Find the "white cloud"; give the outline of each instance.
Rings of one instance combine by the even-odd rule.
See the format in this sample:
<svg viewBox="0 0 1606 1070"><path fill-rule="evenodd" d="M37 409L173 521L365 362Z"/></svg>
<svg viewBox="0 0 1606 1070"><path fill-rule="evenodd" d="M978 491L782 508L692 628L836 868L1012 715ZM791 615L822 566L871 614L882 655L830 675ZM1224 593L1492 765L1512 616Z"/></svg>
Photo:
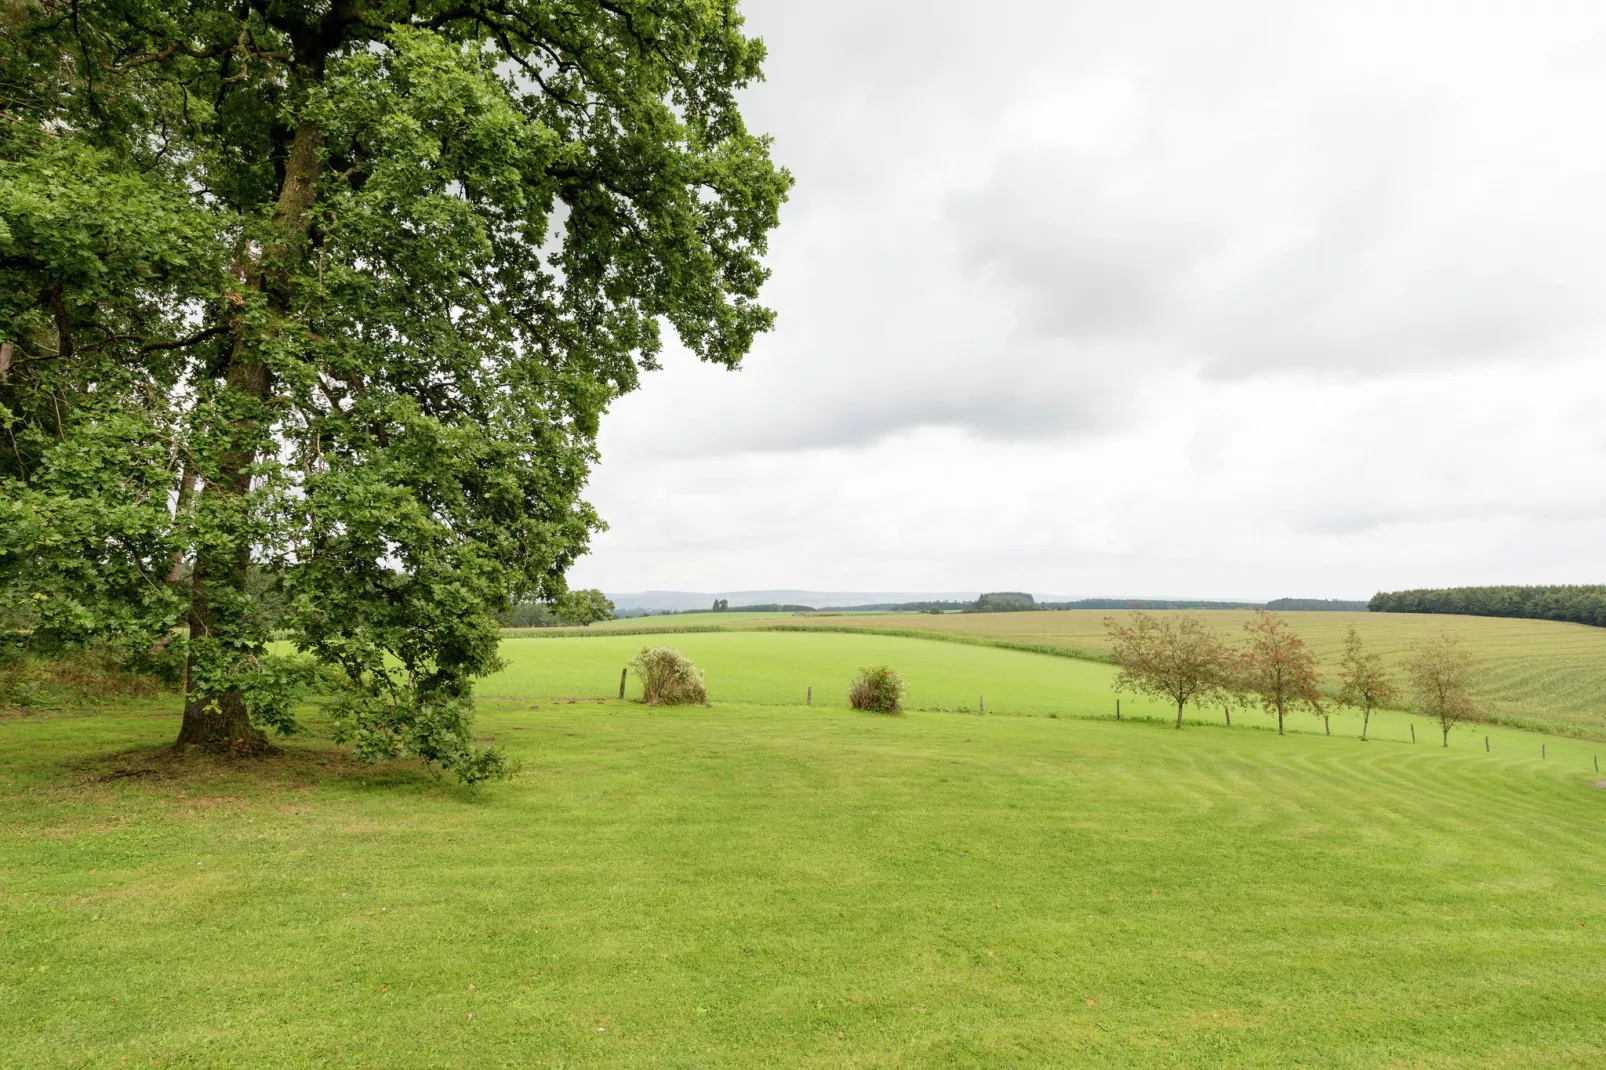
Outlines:
<svg viewBox="0 0 1606 1070"><path fill-rule="evenodd" d="M703 368L676 353L607 419L594 497L614 526L574 578L616 589L777 587L943 589L1021 587L1081 594L1356 595L1408 583L1600 579L1606 523L1596 417L1606 386L1597 357L1606 338L1606 149L1592 133L1606 88L1606 15L1595 5L1344 4L771 3L746 8L773 57L747 111L800 181L773 246L771 300L781 318L738 374Z"/></svg>

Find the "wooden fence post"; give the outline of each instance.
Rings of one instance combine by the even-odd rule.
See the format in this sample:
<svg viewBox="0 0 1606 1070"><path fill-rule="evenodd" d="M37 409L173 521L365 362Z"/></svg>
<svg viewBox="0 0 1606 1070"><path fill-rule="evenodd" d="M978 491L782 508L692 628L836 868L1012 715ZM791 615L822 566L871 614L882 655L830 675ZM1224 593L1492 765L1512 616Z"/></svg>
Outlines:
<svg viewBox="0 0 1606 1070"><path fill-rule="evenodd" d="M628 668L626 667L621 670L621 675L619 689L619 698L624 700L625 696Z"/></svg>

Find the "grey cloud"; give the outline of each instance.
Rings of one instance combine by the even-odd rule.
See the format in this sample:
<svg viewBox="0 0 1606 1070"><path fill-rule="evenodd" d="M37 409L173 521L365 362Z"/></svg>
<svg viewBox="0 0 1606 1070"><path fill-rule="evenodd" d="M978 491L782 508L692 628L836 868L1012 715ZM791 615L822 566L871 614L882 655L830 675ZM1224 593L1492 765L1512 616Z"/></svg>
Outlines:
<svg viewBox="0 0 1606 1070"><path fill-rule="evenodd" d="M1140 203L1119 203L1076 173L1075 160L1045 168L1042 160L1015 158L1003 162L995 179L983 191L955 198L950 214L965 265L983 276L1019 291L1025 298L1025 332L1048 338L1091 338L1143 330L1172 316L1179 284L1189 262L1202 253L1202 243L1182 221L1159 219L1153 207Z"/></svg>
<svg viewBox="0 0 1606 1070"><path fill-rule="evenodd" d="M976 278L1012 288L1022 303L1021 331L1034 336L1096 343L1113 335L1146 340L1150 350L1224 378L1291 369L1363 374L1447 364L1552 355L1570 338L1600 339L1606 320L1606 249L1600 243L1601 211L1580 205L1589 218L1519 227L1489 216L1482 200L1465 213L1421 207L1432 191L1393 189L1395 182L1361 174L1347 188L1292 195L1282 211L1294 220L1295 234L1279 235L1263 204L1222 207L1205 194L1185 204L1196 176L1178 176L1175 190L1124 195L1088 178L1089 162L1064 152L1009 159L982 189L953 198L949 217L965 262Z"/></svg>
<svg viewBox="0 0 1606 1070"><path fill-rule="evenodd" d="M1592 134L1606 89L1606 41L1599 4L1561 0L1458 6L1379 0L1316 5L1250 0L1214 7L1178 0L933 0L746 0L751 29L769 40L768 82L748 94L747 117L800 179L770 256L778 324L735 375L675 355L606 421L596 500L615 528L599 538L597 585L870 589L969 586L1274 597L1453 582L1588 580L1601 574L1606 534L1598 414L1606 394L1606 150Z"/></svg>

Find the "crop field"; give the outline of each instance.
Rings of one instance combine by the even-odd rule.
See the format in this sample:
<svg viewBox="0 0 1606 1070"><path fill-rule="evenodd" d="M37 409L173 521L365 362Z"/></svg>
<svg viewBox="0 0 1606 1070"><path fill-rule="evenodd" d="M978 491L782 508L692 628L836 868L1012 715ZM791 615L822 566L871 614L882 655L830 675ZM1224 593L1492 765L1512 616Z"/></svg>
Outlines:
<svg viewBox="0 0 1606 1070"><path fill-rule="evenodd" d="M586 626L589 630L634 630L644 628L720 625L726 626L794 620L810 616L788 611L725 612L678 613L641 617L631 617L599 622ZM840 616L856 618L873 614L829 614L833 618Z"/></svg>
<svg viewBox="0 0 1606 1070"><path fill-rule="evenodd" d="M1101 708L1096 663L881 637L760 633L683 636L708 665L712 707L649 709L635 702L531 700L618 680L615 639L531 640L517 645L478 726L524 764L515 780L467 791L406 763L360 767L331 747L318 715L279 758L235 762L171 757L177 714L169 698L0 721L0 1057L4 1066L689 1066L1584 1067L1606 1062L1606 796L1584 765L1512 749L1433 746L1070 716L1080 700ZM1062 692L1066 717L915 712L899 717L728 699L775 676L780 689L894 655L923 699L937 705L978 684L1023 707ZM1029 680L1017 657L1046 664Z"/></svg>
<svg viewBox="0 0 1606 1070"><path fill-rule="evenodd" d="M1445 630L1461 637L1479 665L1474 693L1487 714L1503 723L1606 740L1606 629L1558 622L1447 615L1298 612L1285 616L1318 654L1324 673L1333 673L1346 629L1353 623L1368 644L1397 666L1411 641ZM729 621L742 614L722 614L717 622L696 613L617 624L658 629L716 626L847 628L935 632L939 634L1046 646L1094 658L1105 658L1109 646L1102 623L1108 612L1075 610L994 614L954 614L814 615L802 618ZM1250 613L1239 611L1200 611L1192 614L1212 623L1225 636L1237 642Z"/></svg>

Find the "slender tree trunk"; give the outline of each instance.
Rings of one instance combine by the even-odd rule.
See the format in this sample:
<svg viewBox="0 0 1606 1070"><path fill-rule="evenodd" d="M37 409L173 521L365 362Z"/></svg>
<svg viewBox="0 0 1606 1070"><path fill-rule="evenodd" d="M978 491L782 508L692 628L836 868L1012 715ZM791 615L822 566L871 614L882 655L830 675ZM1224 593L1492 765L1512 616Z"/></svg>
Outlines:
<svg viewBox="0 0 1606 1070"><path fill-rule="evenodd" d="M1448 731L1450 730L1450 726L1446 724L1441 724L1442 735L1443 739L1442 745L1446 750L1448 746Z"/></svg>
<svg viewBox="0 0 1606 1070"><path fill-rule="evenodd" d="M1363 731L1361 737L1361 741L1366 741L1369 724L1370 709L1363 709Z"/></svg>
<svg viewBox="0 0 1606 1070"><path fill-rule="evenodd" d="M315 123L303 122L296 128L286 163L285 177L272 222L281 239L263 250L260 264L243 264L246 287L264 293L273 320L279 322L290 312L294 270L304 251L309 211L315 200L323 139ZM243 695L237 689L211 693L198 688L188 694L177 745L252 754L271 750L263 733L252 725ZM220 560L198 552L191 580L190 634L195 640L212 634L217 625L208 584L215 579L245 591L252 547L243 537ZM204 492L219 499L242 498L251 493L251 470L257 459L259 428L249 416L230 428L235 442L220 455L221 479L205 485ZM272 385L269 370L259 359L243 325L236 332L225 378L225 389L262 403L270 398ZM187 668L188 679L195 680L196 659L192 650Z"/></svg>
<svg viewBox="0 0 1606 1070"><path fill-rule="evenodd" d="M1284 724L1285 710L1283 702L1279 701L1276 705L1278 722L1278 727L1279 735L1284 735Z"/></svg>
<svg viewBox="0 0 1606 1070"><path fill-rule="evenodd" d="M1183 714L1185 702L1179 701L1177 704L1177 716L1175 724L1175 728L1180 730L1183 722Z"/></svg>

